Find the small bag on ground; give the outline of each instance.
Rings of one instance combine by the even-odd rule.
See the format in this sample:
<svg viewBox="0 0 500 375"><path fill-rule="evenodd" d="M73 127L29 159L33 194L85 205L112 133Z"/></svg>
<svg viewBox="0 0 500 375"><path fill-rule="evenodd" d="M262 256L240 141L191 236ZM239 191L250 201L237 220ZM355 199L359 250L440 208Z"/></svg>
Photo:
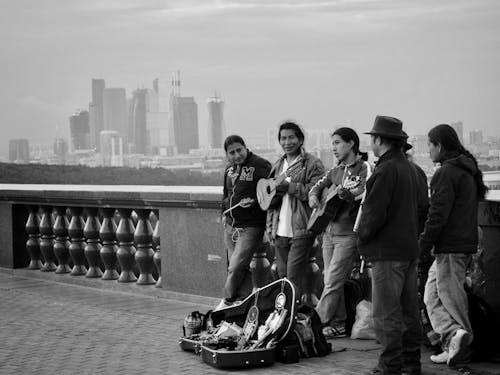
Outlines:
<svg viewBox="0 0 500 375"><path fill-rule="evenodd" d="M362 300L356 307L356 316L354 324L351 331L351 339L376 339L372 314L372 303L366 300Z"/></svg>

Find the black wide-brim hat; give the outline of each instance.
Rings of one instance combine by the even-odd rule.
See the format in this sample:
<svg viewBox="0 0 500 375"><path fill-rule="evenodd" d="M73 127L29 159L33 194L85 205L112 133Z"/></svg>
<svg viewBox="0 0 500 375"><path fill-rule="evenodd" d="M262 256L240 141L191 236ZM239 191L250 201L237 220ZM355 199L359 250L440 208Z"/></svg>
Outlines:
<svg viewBox="0 0 500 375"><path fill-rule="evenodd" d="M363 133L366 134L375 135L387 138L400 139L407 139L408 135L402 130L402 124L401 120L393 117L385 116L377 116L375 120L374 124L372 128L369 132Z"/></svg>

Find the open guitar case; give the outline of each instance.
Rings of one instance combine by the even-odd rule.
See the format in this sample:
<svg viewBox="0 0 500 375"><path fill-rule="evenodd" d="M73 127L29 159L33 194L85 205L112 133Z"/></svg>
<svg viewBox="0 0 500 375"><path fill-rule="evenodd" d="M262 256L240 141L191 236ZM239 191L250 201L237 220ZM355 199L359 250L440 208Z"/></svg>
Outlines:
<svg viewBox="0 0 500 375"><path fill-rule="evenodd" d="M297 312L298 303L295 288L288 279L284 278L273 282L255 291L239 304L215 311L208 312L205 317L205 326L208 321L210 326L217 327L223 322L230 324L234 323L240 327L245 327L250 317L256 320L258 327L264 326L270 315L280 313L283 318L276 321L280 324L275 325L274 329L256 348L247 348L243 350L237 350L231 345L221 347L220 343L214 344L205 336L197 334L180 338L179 345L183 350L193 352L199 355L205 363L217 368L246 368L272 365L276 359L276 345L287 336L293 329ZM257 328L250 338L250 341L256 343L258 339Z"/></svg>

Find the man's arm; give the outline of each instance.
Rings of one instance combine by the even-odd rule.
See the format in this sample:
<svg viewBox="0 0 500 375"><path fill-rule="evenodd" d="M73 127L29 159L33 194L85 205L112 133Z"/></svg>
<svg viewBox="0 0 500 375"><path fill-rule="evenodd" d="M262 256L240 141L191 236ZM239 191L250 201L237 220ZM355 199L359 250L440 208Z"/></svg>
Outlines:
<svg viewBox="0 0 500 375"><path fill-rule="evenodd" d="M294 196L300 200L304 201L308 201L308 195L310 190L321 178L324 175L325 171L324 167L320 159L315 159L312 163L311 168L307 172L306 183L298 182L293 181L289 183L288 188L288 194Z"/></svg>
<svg viewBox="0 0 500 375"><path fill-rule="evenodd" d="M451 179L441 167L434 176L431 185L433 191L432 191L427 219L425 223L424 230L419 239L419 245L422 252L429 251L438 239L443 228L447 223L455 198L455 190Z"/></svg>
<svg viewBox="0 0 500 375"><path fill-rule="evenodd" d="M362 206L362 212L357 232L361 243L367 243L374 237L385 224L387 217L387 213L391 202L395 180L395 172L389 166L381 170L379 170L372 175L369 180L366 187L366 194L364 202Z"/></svg>

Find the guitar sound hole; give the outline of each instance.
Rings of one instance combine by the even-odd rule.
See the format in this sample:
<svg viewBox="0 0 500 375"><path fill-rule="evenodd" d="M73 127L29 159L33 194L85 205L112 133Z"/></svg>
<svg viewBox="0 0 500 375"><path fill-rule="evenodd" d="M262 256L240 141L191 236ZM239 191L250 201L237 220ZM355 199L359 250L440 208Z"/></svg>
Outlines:
<svg viewBox="0 0 500 375"><path fill-rule="evenodd" d="M268 186L266 187L266 191L269 195L271 193L271 189L270 186Z"/></svg>

